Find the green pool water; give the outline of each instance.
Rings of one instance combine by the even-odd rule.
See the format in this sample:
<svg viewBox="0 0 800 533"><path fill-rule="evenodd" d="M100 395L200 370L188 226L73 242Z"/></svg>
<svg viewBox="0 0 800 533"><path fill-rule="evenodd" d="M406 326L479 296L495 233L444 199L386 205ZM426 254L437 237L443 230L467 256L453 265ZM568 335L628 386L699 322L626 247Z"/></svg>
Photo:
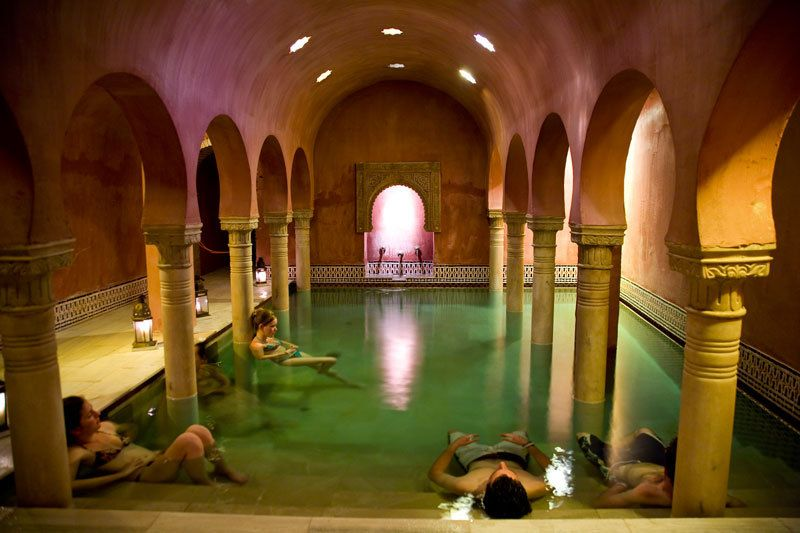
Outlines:
<svg viewBox="0 0 800 533"><path fill-rule="evenodd" d="M231 461L252 475L247 488L227 488L221 501L260 508L260 512L341 514L336 509L370 508L377 517L388 508L416 509L414 516L429 516L446 497L436 494L424 474L445 445L446 431L450 428L481 434L481 441L494 443L502 432L524 427L544 451L562 456L570 469L572 497L553 497L534 503L534 509L587 508L602 486L598 475L580 454L573 439L576 431L591 431L610 438L647 425L667 440L676 434L683 349L622 305L620 313L615 379L604 404L589 407L572 401L572 375L575 289L556 290L553 351L530 346L531 305L529 292L523 314L506 314L503 300L483 289L366 289L316 289L310 294L292 296L291 311L281 314L278 337L289 339L310 354L341 353L336 370L350 385L319 375L310 368L284 368L268 362L256 363L257 384L253 389L201 401L201 417L214 431ZM737 403L730 490L752 505L766 505L778 491L788 496L778 507L800 506L800 440L796 434L740 393ZM229 346L219 353L222 367L232 376L232 356Z"/></svg>

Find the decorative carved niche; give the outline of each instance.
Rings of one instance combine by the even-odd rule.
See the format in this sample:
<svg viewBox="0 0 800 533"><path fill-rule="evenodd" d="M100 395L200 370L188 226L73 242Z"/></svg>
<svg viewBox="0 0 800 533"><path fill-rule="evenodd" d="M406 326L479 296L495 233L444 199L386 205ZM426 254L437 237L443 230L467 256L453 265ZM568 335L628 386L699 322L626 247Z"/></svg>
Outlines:
<svg viewBox="0 0 800 533"><path fill-rule="evenodd" d="M383 190L391 186L400 185L407 186L416 192L421 198L425 213L425 220L424 227L427 232L440 232L441 187L440 162L363 162L356 164L357 208L356 217L356 231L363 233L372 231L372 209L376 198Z"/></svg>

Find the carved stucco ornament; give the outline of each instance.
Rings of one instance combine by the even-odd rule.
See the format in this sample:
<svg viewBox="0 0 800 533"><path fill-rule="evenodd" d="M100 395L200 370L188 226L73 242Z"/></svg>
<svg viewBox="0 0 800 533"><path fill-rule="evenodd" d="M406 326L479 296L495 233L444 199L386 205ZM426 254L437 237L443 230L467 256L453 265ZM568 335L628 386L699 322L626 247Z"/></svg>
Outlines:
<svg viewBox="0 0 800 533"><path fill-rule="evenodd" d="M765 277L769 275L770 264L772 260L772 252L775 248L775 243L759 244L754 244L738 247L709 247L703 248L696 246L668 242L670 268L691 277L703 279L741 279L753 277Z"/></svg>
<svg viewBox="0 0 800 533"><path fill-rule="evenodd" d="M440 232L441 186L440 162L378 162L376 163L356 163L357 206L356 217L356 230L363 233L372 231L372 210L375 200L381 191L391 186L398 185L407 186L416 192L422 200L425 213L425 220L424 227L427 232Z"/></svg>

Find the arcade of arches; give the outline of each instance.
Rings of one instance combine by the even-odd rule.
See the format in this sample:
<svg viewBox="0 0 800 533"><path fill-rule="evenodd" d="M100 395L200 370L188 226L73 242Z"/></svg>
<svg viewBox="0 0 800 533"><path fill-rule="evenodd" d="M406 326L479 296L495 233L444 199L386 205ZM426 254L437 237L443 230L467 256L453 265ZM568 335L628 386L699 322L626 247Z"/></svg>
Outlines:
<svg viewBox="0 0 800 533"><path fill-rule="evenodd" d="M794 271L800 246L792 211L800 200L800 39L800 3L784 0L518 2L514 0L463 3L456 12L447 1L371 2L237 2L219 11L189 0L157 2L71 0L40 5L13 0L0 23L4 65L0 72L0 328L7 389L15 423L12 433L18 502L31 506L68 506L71 500L64 438L61 408L53 309L56 302L147 276L150 300L163 334L168 387L175 416L196 417L192 338L194 274L230 264L234 346L247 344L254 258L264 256L271 268L274 308L287 309L290 267L295 268L298 291L312 291L316 271L335 266L364 268L366 243L356 227L356 162L439 162L441 166L441 226L428 243L436 263L475 270L488 291L505 291L508 313L522 312L526 265L532 266L533 344L552 344L554 271L559 264L576 270L575 399L587 403L603 402L607 349L615 343L620 278L686 311L685 357L679 426L680 447L673 513L677 516L721 515L727 486L740 340L795 377L789 394L798 397L800 290ZM229 254L229 259L195 254L199 244ZM493 41L496 51L483 50L473 37L478 32ZM312 36L304 48L290 53L291 40ZM401 37L380 35L387 24L403 29ZM474 85L457 75L461 67L473 72Z"/></svg>

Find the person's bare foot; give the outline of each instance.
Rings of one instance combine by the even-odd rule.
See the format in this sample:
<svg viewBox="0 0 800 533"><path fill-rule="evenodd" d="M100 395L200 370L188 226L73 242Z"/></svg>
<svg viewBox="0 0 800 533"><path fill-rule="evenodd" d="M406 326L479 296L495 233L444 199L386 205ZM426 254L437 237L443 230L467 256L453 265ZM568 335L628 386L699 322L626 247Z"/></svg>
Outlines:
<svg viewBox="0 0 800 533"><path fill-rule="evenodd" d="M250 478L245 474L228 468L224 471L219 473L228 479L233 482L241 485L246 483Z"/></svg>

